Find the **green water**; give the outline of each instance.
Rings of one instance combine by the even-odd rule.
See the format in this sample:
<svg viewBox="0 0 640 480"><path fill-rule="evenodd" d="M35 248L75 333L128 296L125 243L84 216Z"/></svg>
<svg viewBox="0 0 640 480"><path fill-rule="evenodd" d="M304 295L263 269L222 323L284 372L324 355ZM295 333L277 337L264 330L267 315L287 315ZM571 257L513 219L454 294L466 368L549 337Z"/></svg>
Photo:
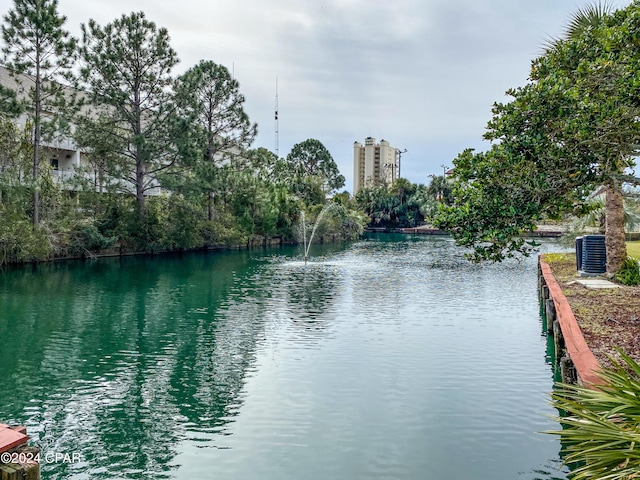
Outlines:
<svg viewBox="0 0 640 480"><path fill-rule="evenodd" d="M469 265L449 238L378 237L348 245L315 247L310 264L304 266L299 248L50 264L0 271L0 422L24 424L45 453L77 454L81 461L44 463L43 479L423 479L534 480L564 479L557 439L537 432L559 427L545 416L556 414L546 401L552 386L552 369L545 361L547 342L542 336L537 301L535 259L496 265Z"/></svg>

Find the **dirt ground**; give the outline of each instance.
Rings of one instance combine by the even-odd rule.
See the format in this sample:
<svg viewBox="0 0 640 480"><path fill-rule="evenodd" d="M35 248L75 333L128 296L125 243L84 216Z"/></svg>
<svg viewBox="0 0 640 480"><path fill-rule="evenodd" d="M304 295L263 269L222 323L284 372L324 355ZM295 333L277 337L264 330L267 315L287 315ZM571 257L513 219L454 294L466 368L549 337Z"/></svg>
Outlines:
<svg viewBox="0 0 640 480"><path fill-rule="evenodd" d="M602 366L610 365L609 356L617 357L616 348L619 348L640 363L640 287L621 286L616 289L605 289L595 290L587 288L575 282L579 278L576 269L575 256L571 254L552 254L545 256L571 307L588 345Z"/></svg>

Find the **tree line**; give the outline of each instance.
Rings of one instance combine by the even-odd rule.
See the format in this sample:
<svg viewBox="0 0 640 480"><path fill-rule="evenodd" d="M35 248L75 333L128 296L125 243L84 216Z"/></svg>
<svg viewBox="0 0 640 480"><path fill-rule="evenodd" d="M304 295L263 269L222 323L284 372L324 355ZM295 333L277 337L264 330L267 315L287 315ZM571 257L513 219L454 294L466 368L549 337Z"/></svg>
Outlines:
<svg viewBox="0 0 640 480"><path fill-rule="evenodd" d="M178 61L167 30L148 20L143 12L133 12L102 26L93 20L81 26L81 38L75 39L64 28L66 17L59 14L57 0L14 0L13 7L3 18L2 31L4 65L13 81L0 89L0 262L24 261L90 252L118 245L129 250L185 249L218 244L239 244L270 237L295 240L301 211L312 216L345 181L330 153L319 140L309 139L296 145L284 159L263 148L250 148L258 130L244 110L244 95L226 67L205 59L177 77L171 71ZM83 156L72 177L58 181L43 154L60 139L71 139ZM360 234L367 218L344 198L329 224L337 234L348 237Z"/></svg>
<svg viewBox="0 0 640 480"><path fill-rule="evenodd" d="M38 260L63 256L91 255L96 251L116 247L128 251L154 251L261 242L275 236L287 241L297 241L302 211L311 223L328 200L338 204L320 232L344 238L358 237L366 226L386 229L418 226L434 215L441 204L452 204L452 188L445 177L434 177L429 187L400 178L391 184L370 184L353 197L347 192L336 194L346 183L329 151L317 139L308 139L295 145L285 159L264 148L251 148L259 127L247 116L239 84L225 66L204 59L179 76L172 73L179 60L166 29L147 19L143 12L132 12L102 26L93 20L81 25L81 37L76 39L64 28L67 18L59 13L57 0L15 0L1 26L3 65L9 77L0 87L0 263ZM70 175L61 175L49 166L49 157L61 140L71 140L81 156Z"/></svg>

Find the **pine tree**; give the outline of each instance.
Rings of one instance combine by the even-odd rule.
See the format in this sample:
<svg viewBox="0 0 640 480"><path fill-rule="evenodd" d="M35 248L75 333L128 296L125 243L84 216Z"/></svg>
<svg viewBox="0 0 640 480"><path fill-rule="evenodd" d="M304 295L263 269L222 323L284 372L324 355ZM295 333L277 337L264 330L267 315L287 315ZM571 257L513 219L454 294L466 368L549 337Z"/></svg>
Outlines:
<svg viewBox="0 0 640 480"><path fill-rule="evenodd" d="M68 92L60 81L69 77L75 58L76 42L63 27L66 18L58 13L58 0L14 0L14 6L5 17L1 30L3 43L4 62L22 89L18 96L26 103L26 110L33 124L33 177L34 183L33 206L33 223L38 226L40 219L40 202L38 185L41 142L43 138L51 137L61 131L62 119L61 112L68 103Z"/></svg>
<svg viewBox="0 0 640 480"><path fill-rule="evenodd" d="M257 124L251 124L243 106L245 98L239 91L239 85L226 68L211 61L202 61L178 78L176 86L176 95L183 117L189 121L191 131L198 132L195 136L200 148L195 151L194 169L203 188L207 193L208 219L213 220L213 203L217 179L217 167L222 163L230 161L243 154L255 138L257 131Z"/></svg>
<svg viewBox="0 0 640 480"><path fill-rule="evenodd" d="M85 147L89 153L95 153L108 144L112 150L112 162L108 169L110 174L120 179L123 187L135 194L141 223L145 221L145 193L158 186L158 175L171 169L179 158L176 140L179 133L175 131L175 109L170 89L174 83L170 72L178 62L177 53L171 48L168 31L147 20L143 12L127 14L102 27L93 20L82 26L82 39L80 51L82 61L81 84L88 94L89 103L95 107L80 123L89 129L99 125L100 135L88 136L78 136L86 141Z"/></svg>

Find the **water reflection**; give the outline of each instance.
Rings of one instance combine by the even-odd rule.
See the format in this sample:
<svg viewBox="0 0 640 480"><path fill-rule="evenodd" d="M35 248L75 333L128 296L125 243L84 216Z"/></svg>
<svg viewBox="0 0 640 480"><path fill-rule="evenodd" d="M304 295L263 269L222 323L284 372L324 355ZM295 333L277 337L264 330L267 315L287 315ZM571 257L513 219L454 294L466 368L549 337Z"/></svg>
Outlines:
<svg viewBox="0 0 640 480"><path fill-rule="evenodd" d="M0 416L8 422L26 423L39 444L49 452L82 452L83 465L49 465L48 478L65 478L76 471L90 473L92 478L141 478L169 476L178 441L203 432L221 432L237 413L244 378L254 358L254 352L264 320L261 296L253 294L248 302L243 297L252 286L253 266L247 265L247 255L195 256L171 259L132 259L95 262L43 265L39 271L9 270L2 275L0 336L21 350L1 349Z"/></svg>
<svg viewBox="0 0 640 480"><path fill-rule="evenodd" d="M246 478L478 478L560 479L557 441L536 433L550 428L546 395L552 385L550 368L543 363L546 344L539 331L534 259L497 265L469 265L448 238L374 237L345 247L313 246L308 266L294 249L50 264L31 269L8 269L0 273L0 336L11 348L0 348L0 420L26 424L46 451L82 453L83 463L46 465L44 478Z"/></svg>
<svg viewBox="0 0 640 480"><path fill-rule="evenodd" d="M277 314L284 323L289 324L289 330L293 336L298 337L298 341L305 342L311 347L319 341L319 337L329 332L339 313L340 296L339 289L342 282L340 269L336 266L326 262L321 258L316 258L306 265L296 262L292 262L275 272L274 283L272 287L274 294L269 309Z"/></svg>

